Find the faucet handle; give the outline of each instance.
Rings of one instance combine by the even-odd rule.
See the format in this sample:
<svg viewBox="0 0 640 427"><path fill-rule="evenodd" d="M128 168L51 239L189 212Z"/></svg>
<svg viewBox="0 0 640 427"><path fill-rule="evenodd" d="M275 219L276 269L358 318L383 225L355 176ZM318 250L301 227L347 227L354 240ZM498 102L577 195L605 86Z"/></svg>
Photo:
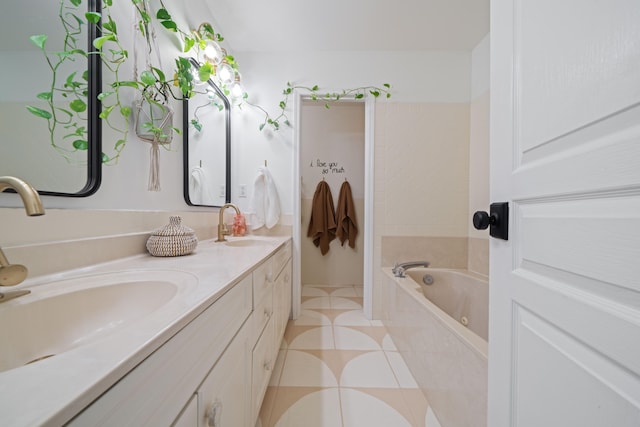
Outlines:
<svg viewBox="0 0 640 427"><path fill-rule="evenodd" d="M28 272L27 268L23 265L17 264L10 264L4 253L0 247L0 286L13 286L18 284L22 282L27 278Z"/></svg>
<svg viewBox="0 0 640 427"><path fill-rule="evenodd" d="M14 286L19 284L23 282L26 278L28 274L27 268L23 265L17 264L5 266L0 267L0 286Z"/></svg>
<svg viewBox="0 0 640 427"><path fill-rule="evenodd" d="M399 267L399 263L397 261L393 263L395 264L394 265L392 269L392 273L395 275L398 271Z"/></svg>

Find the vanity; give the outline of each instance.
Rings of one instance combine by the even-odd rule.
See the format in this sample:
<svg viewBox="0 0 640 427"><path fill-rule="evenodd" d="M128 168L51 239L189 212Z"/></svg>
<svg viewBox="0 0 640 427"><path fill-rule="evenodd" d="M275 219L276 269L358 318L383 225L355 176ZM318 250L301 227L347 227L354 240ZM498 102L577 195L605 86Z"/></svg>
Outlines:
<svg viewBox="0 0 640 427"><path fill-rule="evenodd" d="M44 359L23 366L20 357L30 359L28 344L2 360L20 362L19 366L4 366L0 376L0 408L4 424L14 426L52 425L87 426L208 426L223 427L254 426L273 370L291 308L291 239L286 236L250 236L221 243L201 241L193 254L184 257L162 258L138 256L49 277L29 279L18 287L32 290L31 294L0 305L0 316L17 316L40 299L65 301L74 292L85 299L69 300L68 315L58 314L51 319L70 317L68 328L61 323L56 329L68 329L69 340L63 334L44 350L47 335L57 336L55 326L39 340ZM96 312L105 305L115 312L113 324L100 325ZM94 319L74 323L75 309L84 300L90 307L79 315ZM13 337L2 336L3 342L20 342L20 326L10 325L18 330ZM85 329L73 337L75 323L82 323ZM52 327L44 320L39 329ZM92 321L98 324L90 331L86 331ZM38 331L23 331L27 336Z"/></svg>

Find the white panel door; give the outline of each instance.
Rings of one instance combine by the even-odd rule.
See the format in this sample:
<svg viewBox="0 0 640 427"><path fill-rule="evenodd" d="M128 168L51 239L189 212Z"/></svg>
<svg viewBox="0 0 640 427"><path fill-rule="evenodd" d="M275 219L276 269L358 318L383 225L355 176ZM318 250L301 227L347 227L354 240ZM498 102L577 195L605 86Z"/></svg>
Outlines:
<svg viewBox="0 0 640 427"><path fill-rule="evenodd" d="M489 353L489 427L640 426L640 0L491 0L491 200L510 202L510 240L491 239L491 274Z"/></svg>

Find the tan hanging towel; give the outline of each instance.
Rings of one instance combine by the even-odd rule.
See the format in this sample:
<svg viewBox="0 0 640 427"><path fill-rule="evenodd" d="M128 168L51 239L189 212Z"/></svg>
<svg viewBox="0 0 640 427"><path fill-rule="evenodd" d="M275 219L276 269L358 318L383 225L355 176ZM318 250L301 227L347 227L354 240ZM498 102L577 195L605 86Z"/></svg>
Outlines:
<svg viewBox="0 0 640 427"><path fill-rule="evenodd" d="M355 206L353 200L350 184L345 180L340 189L336 214L337 229L336 234L343 246L347 239L350 247L355 249L356 239L358 231Z"/></svg>
<svg viewBox="0 0 640 427"><path fill-rule="evenodd" d="M307 236L312 238L314 245L320 249L323 256L329 251L329 244L336 236L336 227L334 206L332 196L329 185L323 180L318 185L314 194L312 203L311 216L308 229Z"/></svg>

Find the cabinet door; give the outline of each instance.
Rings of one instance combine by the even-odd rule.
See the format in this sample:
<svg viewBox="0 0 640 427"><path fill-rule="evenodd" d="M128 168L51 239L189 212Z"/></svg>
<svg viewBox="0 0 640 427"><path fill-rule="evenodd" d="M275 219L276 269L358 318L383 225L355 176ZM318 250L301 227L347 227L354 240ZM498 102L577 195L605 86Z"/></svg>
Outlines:
<svg viewBox="0 0 640 427"><path fill-rule="evenodd" d="M291 287L292 281L291 264L291 260L289 259L282 270L276 281L274 292L274 314L276 323L275 328L276 349L280 348L280 340L281 342L289 318L291 306Z"/></svg>
<svg viewBox="0 0 640 427"><path fill-rule="evenodd" d="M253 349L252 358L252 373L251 408L252 420L256 420L274 367L277 355L274 345L275 339L275 323L273 318L268 323L260 338Z"/></svg>
<svg viewBox="0 0 640 427"><path fill-rule="evenodd" d="M205 379L197 393L198 397L199 427L239 427L248 426L247 402L250 397L250 393L248 377L249 361L246 349L249 328L246 323L239 333L229 346Z"/></svg>
<svg viewBox="0 0 640 427"><path fill-rule="evenodd" d="M195 394L194 395L178 417L171 426L173 427L198 427L198 413L197 398Z"/></svg>

